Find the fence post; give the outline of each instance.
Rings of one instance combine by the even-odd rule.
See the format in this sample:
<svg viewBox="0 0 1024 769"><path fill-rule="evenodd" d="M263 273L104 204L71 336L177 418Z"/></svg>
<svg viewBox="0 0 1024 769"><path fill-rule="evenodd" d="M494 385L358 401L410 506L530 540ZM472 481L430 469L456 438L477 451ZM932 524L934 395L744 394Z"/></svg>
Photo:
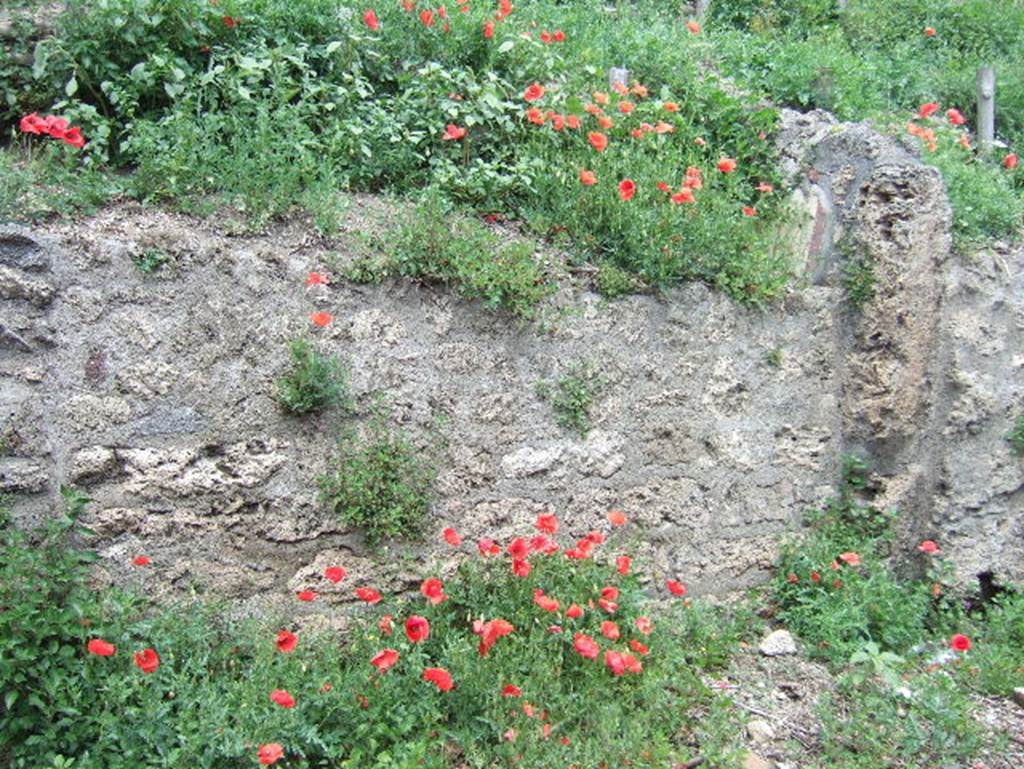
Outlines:
<svg viewBox="0 0 1024 769"><path fill-rule="evenodd" d="M978 70L977 77L977 135L978 145L983 155L991 151L995 136L995 97L996 83L994 70L990 67L983 67Z"/></svg>
<svg viewBox="0 0 1024 769"><path fill-rule="evenodd" d="M609 86L610 90L615 90L616 83L619 83L628 88L629 84L629 70L624 67L620 68L612 67L609 72Z"/></svg>

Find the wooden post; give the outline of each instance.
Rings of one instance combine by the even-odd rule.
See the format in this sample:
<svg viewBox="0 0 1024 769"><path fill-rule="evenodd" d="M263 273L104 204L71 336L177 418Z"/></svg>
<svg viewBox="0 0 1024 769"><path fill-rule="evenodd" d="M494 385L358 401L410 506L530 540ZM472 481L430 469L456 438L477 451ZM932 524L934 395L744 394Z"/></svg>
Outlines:
<svg viewBox="0 0 1024 769"><path fill-rule="evenodd" d="M987 154L991 151L995 136L995 93L996 85L994 69L990 67L983 67L978 70L977 77L977 141L982 154Z"/></svg>
<svg viewBox="0 0 1024 769"><path fill-rule="evenodd" d="M629 84L629 70L624 67L620 68L612 67L609 73L609 88L614 91L616 84L619 83L628 88Z"/></svg>

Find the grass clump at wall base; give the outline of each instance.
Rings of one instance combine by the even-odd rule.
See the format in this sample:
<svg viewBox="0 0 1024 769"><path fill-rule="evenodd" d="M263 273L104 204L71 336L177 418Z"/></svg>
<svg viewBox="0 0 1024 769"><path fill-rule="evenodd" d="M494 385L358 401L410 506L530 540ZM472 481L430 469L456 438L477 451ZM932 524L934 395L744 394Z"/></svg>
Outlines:
<svg viewBox="0 0 1024 769"><path fill-rule="evenodd" d="M348 412L353 407L349 391L347 371L339 359L321 354L307 339L296 339L291 342L290 349L292 363L291 370L276 381L278 403L289 412L299 415L319 412L336 405Z"/></svg>
<svg viewBox="0 0 1024 769"><path fill-rule="evenodd" d="M483 223L457 213L434 195L423 199L400 224L396 231L382 239L380 244L383 254L355 265L347 274L357 280L376 281L388 276L400 276L447 284L467 298L481 301L489 308L502 310L524 319L535 318L543 300L554 291L555 286L538 263L533 243L501 237Z"/></svg>
<svg viewBox="0 0 1024 769"><path fill-rule="evenodd" d="M340 441L332 470L318 480L322 504L345 523L360 528L370 544L377 544L389 538L414 538L420 535L431 506L433 485L437 474L435 448L419 449L405 433L388 425L383 416L375 415L362 434L352 431Z"/></svg>

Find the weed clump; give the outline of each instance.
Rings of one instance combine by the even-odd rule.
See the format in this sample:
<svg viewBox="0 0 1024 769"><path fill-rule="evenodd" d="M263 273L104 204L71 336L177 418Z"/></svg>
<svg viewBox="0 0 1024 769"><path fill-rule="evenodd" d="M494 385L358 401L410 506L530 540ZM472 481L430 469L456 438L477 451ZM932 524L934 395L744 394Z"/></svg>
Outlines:
<svg viewBox="0 0 1024 769"><path fill-rule="evenodd" d="M307 339L295 339L290 346L292 369L276 381L277 398L282 407L293 414L302 415L319 412L336 405L347 411L352 408L347 371L341 362L334 357L322 355Z"/></svg>
<svg viewBox="0 0 1024 769"><path fill-rule="evenodd" d="M373 416L362 437L354 430L339 442L339 452L334 461L334 469L319 479L321 503L345 523L361 528L369 543L376 544L390 538L413 538L419 535L430 510L433 484L438 472L432 450L419 450L405 433L389 426L381 414Z"/></svg>
<svg viewBox="0 0 1024 769"><path fill-rule="evenodd" d="M543 380L536 385L536 391L539 397L550 404L559 425L564 428L575 432L582 437L586 437L592 426L591 412L594 402L603 386L603 382L592 365L588 363L577 363L572 365L567 373L553 382Z"/></svg>

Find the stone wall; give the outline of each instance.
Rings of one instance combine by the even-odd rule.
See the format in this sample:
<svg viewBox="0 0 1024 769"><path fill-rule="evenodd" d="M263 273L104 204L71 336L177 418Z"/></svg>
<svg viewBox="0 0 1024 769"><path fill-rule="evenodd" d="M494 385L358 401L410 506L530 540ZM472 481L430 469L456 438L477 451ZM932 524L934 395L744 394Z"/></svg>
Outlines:
<svg viewBox="0 0 1024 769"><path fill-rule="evenodd" d="M428 560L442 556L438 531L451 524L470 540L487 535L502 540L523 532L539 512L556 512L573 535L601 526L608 510L623 508L644 526L643 556L658 576L678 576L700 594L726 594L765 580L781 538L834 489L841 452L861 450L875 462L878 502L903 509L904 553L925 536L939 539L962 565L961 577L992 569L999 579L1024 579L1021 502L1024 467L1003 438L1024 401L1021 383L1024 251L993 251L968 258L950 255L949 212L940 177L896 142L861 126L838 126L826 114L786 115L783 164L809 208L807 268L786 297L765 311L744 308L700 285L608 303L567 279L544 327L521 326L438 288L399 283L304 288L310 270L329 270L339 244L320 241L298 220L260 236L233 236L225 226L129 205L115 206L88 220L0 230L0 433L5 441L0 486L16 495L15 514L23 522L49 514L61 484L75 484L95 499L88 513L110 579L126 579L135 554L151 555L169 589L211 589L257 611L307 586L324 591L326 601L350 601L349 581L333 594L318 575L325 564L340 560L356 577L393 590L417 584ZM338 320L313 336L349 363L361 413L383 394L399 424L423 441L440 415L446 440L434 512L425 544L395 545L377 554L317 504L315 478L327 469L339 435L358 422L333 413L302 420L283 414L273 399L273 381L287 366L287 340L310 331L309 313L328 309ZM606 383L594 410L594 428L585 440L559 427L535 385L564 373L574 361L593 361ZM841 283L843 235L852 236L875 262L881 281L875 301L858 313L845 303ZM131 260L154 248L172 257L164 269L145 276ZM358 197L349 224L354 231L383 204Z"/></svg>

